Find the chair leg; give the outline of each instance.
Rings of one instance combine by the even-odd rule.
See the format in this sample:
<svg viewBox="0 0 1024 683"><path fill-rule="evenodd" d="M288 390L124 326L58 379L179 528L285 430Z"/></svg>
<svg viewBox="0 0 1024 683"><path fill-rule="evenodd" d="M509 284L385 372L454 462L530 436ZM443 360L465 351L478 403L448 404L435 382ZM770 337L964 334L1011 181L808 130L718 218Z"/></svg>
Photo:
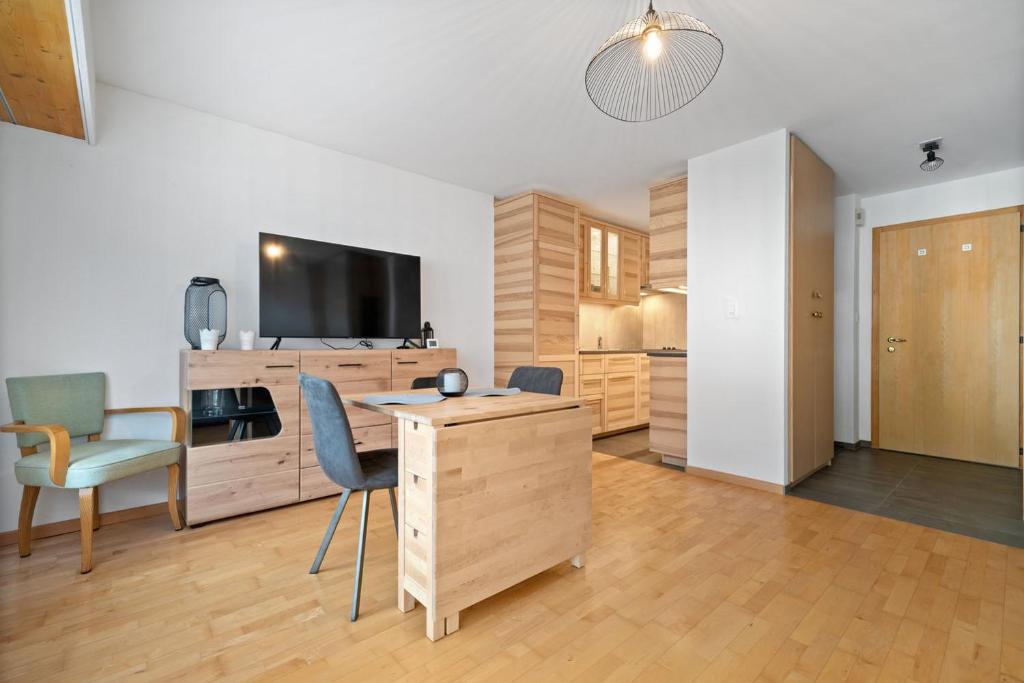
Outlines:
<svg viewBox="0 0 1024 683"><path fill-rule="evenodd" d="M309 571L310 574L316 574L319 570L326 553L351 493L351 489L345 489L341 495L335 511L330 521L317 554Z"/></svg>
<svg viewBox="0 0 1024 683"><path fill-rule="evenodd" d="M357 554L356 565L356 569L353 593L353 601L350 621L354 622L358 618L365 547L368 516L369 508L370 490L365 490L363 501L360 528L360 535Z"/></svg>
<svg viewBox="0 0 1024 683"><path fill-rule="evenodd" d="M19 556L26 557L31 554L31 533L34 510L40 490L39 486L24 486L21 501L19 520L18 534Z"/></svg>
<svg viewBox="0 0 1024 683"><path fill-rule="evenodd" d="M398 524L398 515L396 498L395 489L390 487L388 490L391 508L393 516L394 524L397 538L399 529Z"/></svg>
<svg viewBox="0 0 1024 683"><path fill-rule="evenodd" d="M175 530L182 530L182 524L178 502L178 496L179 480L180 476L178 463L167 466L168 474L168 480L167 484L168 490L168 508L170 517Z"/></svg>
<svg viewBox="0 0 1024 683"><path fill-rule="evenodd" d="M99 507L100 505L100 490L98 486L92 488L93 494L93 510L92 523L94 531L99 529L101 524Z"/></svg>
<svg viewBox="0 0 1024 683"><path fill-rule="evenodd" d="M92 546L94 503L94 487L79 489L81 541L81 574L89 573L92 569Z"/></svg>

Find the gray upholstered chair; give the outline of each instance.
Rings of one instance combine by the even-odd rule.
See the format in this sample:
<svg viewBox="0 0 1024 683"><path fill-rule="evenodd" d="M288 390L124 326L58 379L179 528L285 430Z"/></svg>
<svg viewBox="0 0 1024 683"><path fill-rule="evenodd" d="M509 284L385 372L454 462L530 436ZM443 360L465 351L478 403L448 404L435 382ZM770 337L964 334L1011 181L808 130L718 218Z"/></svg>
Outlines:
<svg viewBox="0 0 1024 683"><path fill-rule="evenodd" d="M300 383L312 425L316 456L325 475L336 484L344 488L309 572L315 575L319 570L352 491L363 491L362 512L350 620L355 621L358 617L370 495L373 490L388 489L396 534L398 530L398 522L395 491L398 481L397 448L381 449L357 453L349 422L341 400L333 384L327 380L300 373Z"/></svg>
<svg viewBox="0 0 1024 683"><path fill-rule="evenodd" d="M418 377L413 379L411 389L416 390L421 389L436 388L437 384L437 377Z"/></svg>
<svg viewBox="0 0 1024 683"><path fill-rule="evenodd" d="M560 395L563 378L563 372L560 368L523 366L515 369L508 382L508 388L518 388L523 391L555 395Z"/></svg>
<svg viewBox="0 0 1024 683"><path fill-rule="evenodd" d="M34 509L41 487L79 490L81 541L81 573L92 570L92 532L100 527L99 504L99 485L158 468L166 468L168 475L168 508L175 530L182 529L177 500L179 473L178 463L185 431L185 413L177 407L105 409L105 375L101 373L8 378L6 382L14 422L0 427L1 432L15 433L22 457L15 464L16 479L23 487L18 530L19 553L23 558L31 553L31 531ZM170 440L134 439L100 440L107 414L165 412L171 415ZM86 437L88 441L72 444L71 438ZM49 444L49 451L39 452L39 446Z"/></svg>

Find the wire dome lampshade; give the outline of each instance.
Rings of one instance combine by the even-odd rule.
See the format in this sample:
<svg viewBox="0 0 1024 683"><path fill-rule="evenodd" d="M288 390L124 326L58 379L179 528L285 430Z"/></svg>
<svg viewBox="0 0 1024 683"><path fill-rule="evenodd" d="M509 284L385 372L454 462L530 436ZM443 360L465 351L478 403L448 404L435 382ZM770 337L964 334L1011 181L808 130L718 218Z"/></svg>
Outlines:
<svg viewBox="0 0 1024 683"><path fill-rule="evenodd" d="M691 16L678 12L654 10L652 1L646 13L624 25L604 43L589 63L586 72L586 87L589 97L602 112L620 121L641 122L661 118L681 108L697 97L710 83L717 73L723 57L724 47L721 40L706 24Z"/></svg>

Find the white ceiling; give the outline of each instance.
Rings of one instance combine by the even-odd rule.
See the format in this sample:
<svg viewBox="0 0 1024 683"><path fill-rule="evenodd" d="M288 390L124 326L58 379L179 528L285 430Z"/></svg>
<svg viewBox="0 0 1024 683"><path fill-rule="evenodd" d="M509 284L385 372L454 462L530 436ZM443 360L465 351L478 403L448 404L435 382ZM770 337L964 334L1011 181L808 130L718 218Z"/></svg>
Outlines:
<svg viewBox="0 0 1024 683"><path fill-rule="evenodd" d="M601 217L643 228L647 221L647 186L686 170L686 159L783 127L796 132L837 171L841 193L877 194L1024 164L1024 1L1006 0L660 0L656 7L687 12L707 22L725 42L725 56L718 76L699 98L675 114L650 123L622 123L606 117L591 104L584 89L584 70L594 50L625 21L641 13L647 0L406 0L353 2L346 0L92 0L92 26L98 78L103 82L502 197L531 187L575 198ZM942 135L946 164L935 174L919 171L918 141Z"/></svg>

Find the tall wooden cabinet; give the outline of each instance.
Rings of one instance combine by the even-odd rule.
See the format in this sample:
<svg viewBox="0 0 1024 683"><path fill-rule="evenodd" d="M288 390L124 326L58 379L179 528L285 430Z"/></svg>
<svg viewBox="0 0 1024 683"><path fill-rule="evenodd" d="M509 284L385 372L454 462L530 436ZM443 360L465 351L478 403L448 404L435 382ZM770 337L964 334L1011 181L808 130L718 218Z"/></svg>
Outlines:
<svg viewBox="0 0 1024 683"><path fill-rule="evenodd" d="M790 482L796 482L831 462L834 452L834 205L834 175L832 169L795 135L790 137L790 184L789 249L790 253L789 387Z"/></svg>
<svg viewBox="0 0 1024 683"><path fill-rule="evenodd" d="M687 178L677 178L650 188L650 207L649 284L653 289L685 287L687 283L686 268L687 190Z"/></svg>
<svg viewBox="0 0 1024 683"><path fill-rule="evenodd" d="M563 370L562 395L575 396L577 377L578 323L578 265L579 211L576 206L552 196L531 192L495 202L494 214L494 311L495 385L504 387L516 366L556 366Z"/></svg>

